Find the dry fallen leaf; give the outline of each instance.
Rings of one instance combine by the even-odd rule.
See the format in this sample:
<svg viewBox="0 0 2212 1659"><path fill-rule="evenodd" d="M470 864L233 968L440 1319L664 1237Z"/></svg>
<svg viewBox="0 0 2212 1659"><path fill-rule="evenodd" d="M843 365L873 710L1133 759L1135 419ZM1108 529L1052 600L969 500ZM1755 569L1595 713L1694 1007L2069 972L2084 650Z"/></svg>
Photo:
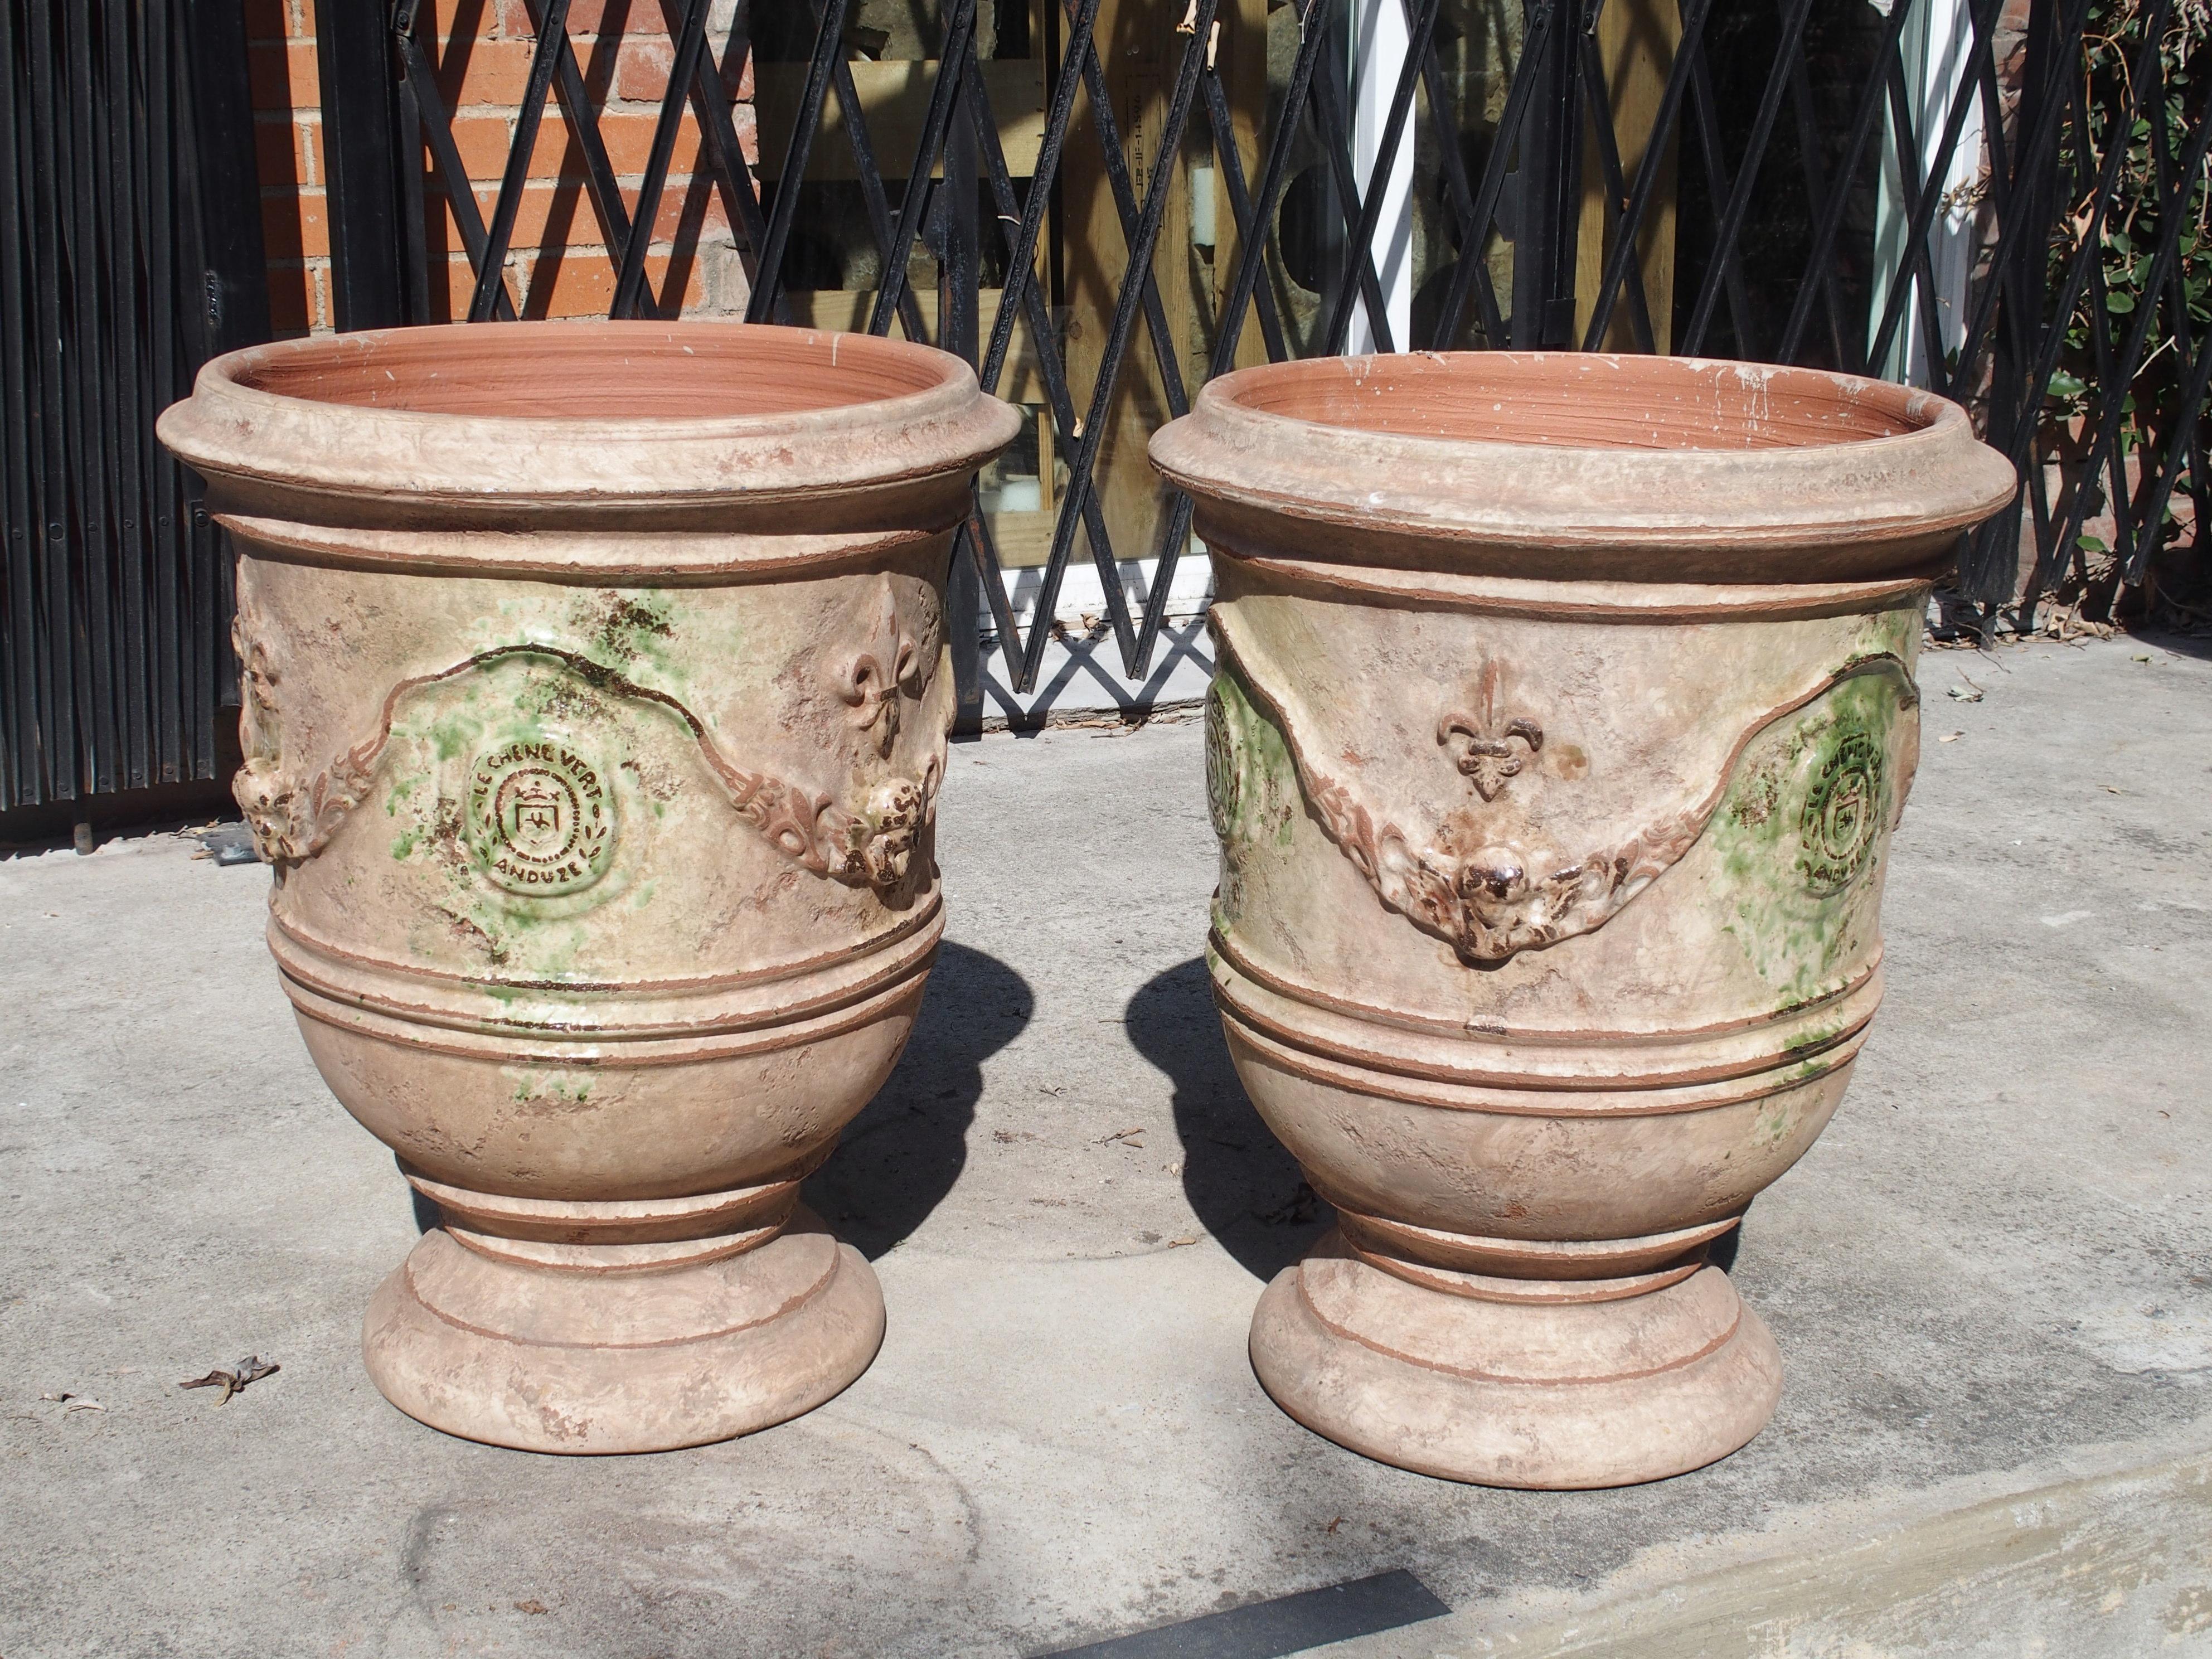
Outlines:
<svg viewBox="0 0 2212 1659"><path fill-rule="evenodd" d="M178 1386L184 1389L220 1386L223 1391L216 1402L219 1406L252 1382L279 1370L282 1366L273 1362L264 1362L257 1354L240 1358L230 1370L217 1369L199 1378L182 1382Z"/></svg>
<svg viewBox="0 0 2212 1659"><path fill-rule="evenodd" d="M1196 1236L1175 1238L1168 1241L1166 1248L1171 1249L1194 1245L1200 1241Z"/></svg>
<svg viewBox="0 0 2212 1659"><path fill-rule="evenodd" d="M1946 744L1956 741L1964 735L1963 732L1955 732L1938 737L1938 742Z"/></svg>
<svg viewBox="0 0 2212 1659"><path fill-rule="evenodd" d="M517 1611L531 1615L545 1614L549 1610L541 1601L534 1598L515 1601L513 1605Z"/></svg>

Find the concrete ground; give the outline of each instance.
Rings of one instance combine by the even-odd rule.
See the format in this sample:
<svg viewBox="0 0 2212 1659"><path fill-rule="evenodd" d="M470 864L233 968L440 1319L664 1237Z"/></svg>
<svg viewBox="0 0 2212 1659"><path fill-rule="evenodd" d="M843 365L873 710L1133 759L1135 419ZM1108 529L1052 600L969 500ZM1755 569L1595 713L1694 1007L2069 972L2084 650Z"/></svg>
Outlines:
<svg viewBox="0 0 2212 1659"><path fill-rule="evenodd" d="M1752 1210L1734 1271L1784 1345L1787 1393L1770 1429L1716 1468L1635 1491L1546 1495L1464 1488L1369 1463L1305 1432L1271 1407L1246 1365L1244 1327L1258 1290L1317 1230L1226 1065L1198 960L1212 872L1196 722L990 738L955 748L940 838L953 932L912 1051L812 1188L811 1202L873 1257L890 1308L890 1337L871 1372L816 1414L737 1443L643 1459L547 1460L448 1440L386 1406L359 1366L361 1310L416 1230L392 1159L328 1097L297 1037L258 937L265 871L219 867L166 836L0 864L0 1655L782 1656L1035 1655L1402 1567L1452 1607L1447 1617L1345 1644L1343 1656L2212 1653L2212 669L2199 642L2121 642L1927 656L1924 761L1889 878L1890 995L1844 1109L1814 1151ZM227 1404L175 1384L252 1352L283 1368ZM1150 1652L1229 1651L1165 1634Z"/></svg>

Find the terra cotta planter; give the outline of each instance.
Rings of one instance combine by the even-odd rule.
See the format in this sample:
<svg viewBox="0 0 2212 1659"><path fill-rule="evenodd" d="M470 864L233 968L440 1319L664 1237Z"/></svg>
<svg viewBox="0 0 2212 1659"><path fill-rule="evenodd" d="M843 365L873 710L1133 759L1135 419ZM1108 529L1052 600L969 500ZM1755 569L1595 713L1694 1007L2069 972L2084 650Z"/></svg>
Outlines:
<svg viewBox="0 0 2212 1659"><path fill-rule="evenodd" d="M1250 1340L1258 1377L1292 1417L1358 1452L1431 1474L1504 1486L1580 1488L1685 1472L1741 1447L1769 1420L1781 1389L1777 1345L1706 1253L1812 1143L1838 1104L1882 990L1879 907L1888 843L1918 754L1914 666L1928 592L1960 532L2008 499L2014 476L1950 403L1903 387L1805 371L1658 358L1480 354L1302 362L1230 374L1152 442L1155 463L1197 499L1196 527L1215 560L1219 669L1207 712L1208 793L1223 854L1208 958L1228 1042L1250 1098L1339 1214L1339 1228L1262 1294Z"/></svg>
<svg viewBox="0 0 2212 1659"><path fill-rule="evenodd" d="M311 1054L339 1100L383 1141L441 1219L371 1299L363 1340L368 1370L395 1405L455 1435L540 1451L628 1452L719 1440L797 1415L834 1395L870 1364L885 1318L872 1271L796 1201L799 1183L886 1078L907 1038L943 927L931 831L954 694L941 665L946 555L976 467L1010 439L1017 422L954 357L877 339L735 325L483 325L299 340L217 358L160 423L163 441L208 479L210 506L238 548L236 647L246 679L240 800L275 874L268 938Z"/></svg>

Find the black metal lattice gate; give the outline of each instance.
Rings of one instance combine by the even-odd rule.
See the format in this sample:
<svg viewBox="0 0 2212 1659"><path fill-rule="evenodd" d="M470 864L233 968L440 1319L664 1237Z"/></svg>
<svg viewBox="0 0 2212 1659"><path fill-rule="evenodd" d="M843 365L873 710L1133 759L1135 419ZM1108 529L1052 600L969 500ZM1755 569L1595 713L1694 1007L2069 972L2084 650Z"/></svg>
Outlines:
<svg viewBox="0 0 2212 1659"><path fill-rule="evenodd" d="M1985 631L2002 610L2030 626L2040 596L2089 554L2084 523L2102 507L2116 523L2119 574L2142 584L2185 496L2202 524L2207 478L2199 422L2212 356L2204 295L2208 78L2190 57L2205 20L2166 0L1893 0L1881 8L1800 0L1680 0L1633 119L1622 119L1623 61L1607 64L1607 15L1639 0L1382 0L1399 46L1360 117L1346 73L1379 27L1351 20L1356 0L941 0L921 48L928 96L911 149L876 143L854 73L887 33L861 24L867 0L749 0L714 41L714 0L659 0L675 47L650 162L629 199L615 179L567 29L568 0L532 0L538 42L521 120L487 222L455 146L414 0L398 0L386 28L326 0L325 25L350 31L352 107L325 112L352 174L333 217L358 323L422 319L422 190L447 195L469 259L471 319L515 315L503 265L538 123L556 112L586 160L591 201L617 276L611 314L653 314L644 254L687 105L746 264L751 320L790 321L814 226L838 208L808 173L823 144L848 145L872 281L864 318L967 356L997 391L1020 331L1055 500L1026 630L1012 610L991 514L970 516L954 576L981 589L1010 683L1026 690L1037 676L1062 581L1080 550L1096 568L1124 671L1138 677L1151 659L1190 526L1188 500L1163 495L1149 523L1107 522L1097 473L1123 380L1146 377L1155 416L1182 413L1194 381L1249 360L1370 347L1656 349L1909 376L1968 403L2027 484L2015 509L1961 546L1957 586ZM1115 291L1076 374L1066 258L1040 257L1078 161L1104 175ZM1176 184L1200 170L1230 225L1213 235L1214 303L1193 353L1164 315L1160 252ZM1141 142L1108 83L1101 6L1171 33ZM1042 130L1013 161L988 75L1008 36L1043 34ZM777 167L748 170L731 113L750 54L763 80L783 63L789 128L763 136ZM1429 271L1395 335L1377 263L1381 240L1418 216ZM1236 109L1222 30L1264 16L1265 96ZM1486 30L1498 72L1483 98L1468 95L1469 37ZM1671 265L1655 298L1648 235L1658 211L1673 216ZM1386 201L1392 167L1419 155L1420 199ZM938 278L934 329L915 305L916 258ZM2063 467L2047 467L2051 434L2072 440Z"/></svg>
<svg viewBox="0 0 2212 1659"><path fill-rule="evenodd" d="M432 219L458 234L466 317L517 315L508 260L540 129L564 130L613 270L611 315L665 314L648 253L688 118L743 264L750 319L896 330L962 354L1033 416L1017 464L980 495L954 555L955 597L988 621L955 642L964 710L978 712L981 640L992 640L1011 686L1035 684L1072 569L1095 571L1104 634L1133 678L1152 660L1189 541L1189 502L1138 478L1144 430L1187 409L1193 386L1239 363L1352 349L1579 348L1699 353L1911 378L1966 401L2025 483L2015 508L1961 545L1956 589L1968 628L2031 627L2052 587L2089 572L2202 599L2208 472L2201 415L2212 372L2206 6L2191 0L652 0L672 47L648 156L630 183L617 173L565 0L527 0L536 42L505 166L471 178L441 89L426 0L317 0L336 313L349 328L443 320ZM8 562L0 605L0 806L207 772L211 712L226 694L225 571L150 423L205 351L256 337L259 248L234 0L0 0L9 234L0 248ZM871 102L903 31L905 104ZM757 115L757 164L740 139Z"/></svg>
<svg viewBox="0 0 2212 1659"><path fill-rule="evenodd" d="M7 538L0 578L0 810L216 775L218 708L237 700L228 638L230 582L216 532L198 510L191 479L155 442L153 421L210 354L268 336L267 301L242 17L234 0L0 0L0 501Z"/></svg>

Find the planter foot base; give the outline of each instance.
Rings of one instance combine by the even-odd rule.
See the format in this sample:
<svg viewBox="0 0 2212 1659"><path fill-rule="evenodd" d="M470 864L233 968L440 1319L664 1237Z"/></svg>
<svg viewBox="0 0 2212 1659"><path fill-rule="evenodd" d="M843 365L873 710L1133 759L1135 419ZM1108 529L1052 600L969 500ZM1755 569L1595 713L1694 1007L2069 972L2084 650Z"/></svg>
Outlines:
<svg viewBox="0 0 2212 1659"><path fill-rule="evenodd" d="M723 1441L793 1419L831 1399L866 1370L882 1342L885 1313L877 1279L865 1259L800 1208L781 1232L743 1252L665 1267L599 1273L486 1254L441 1227L424 1235L404 1263L374 1293L364 1327L364 1359L374 1382L393 1405L429 1425L464 1438L521 1449L562 1454L630 1454Z"/></svg>
<svg viewBox="0 0 2212 1659"><path fill-rule="evenodd" d="M1774 1339L1717 1267L1651 1276L1656 1287L1622 1293L1631 1282L1504 1281L1425 1271L1419 1283L1352 1250L1334 1232L1301 1262L1280 1273L1263 1293L1252 1324L1251 1358L1259 1382L1293 1419L1350 1449L1398 1467L1457 1481L1523 1489L1583 1489L1638 1484L1696 1469L1741 1449L1768 1422L1779 1399L1782 1367Z"/></svg>

